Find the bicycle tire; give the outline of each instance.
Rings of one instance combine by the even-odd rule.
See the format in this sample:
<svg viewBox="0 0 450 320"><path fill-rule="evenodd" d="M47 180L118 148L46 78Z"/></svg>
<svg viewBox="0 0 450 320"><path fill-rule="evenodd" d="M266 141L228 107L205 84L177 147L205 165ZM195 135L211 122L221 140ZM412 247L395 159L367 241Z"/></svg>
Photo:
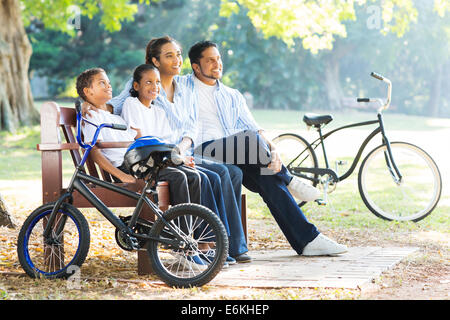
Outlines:
<svg viewBox="0 0 450 320"><path fill-rule="evenodd" d="M404 142L391 142L391 148L394 160L403 177L401 183L396 184L393 179L386 179L390 174L386 162L385 153L387 149L386 145L381 145L372 150L365 158L361 165L358 176L358 188L363 201L369 210L378 217L386 220L409 221L417 222L430 214L436 206L440 198L442 187L441 175L436 164L430 155L416 145Z"/></svg>
<svg viewBox="0 0 450 320"><path fill-rule="evenodd" d="M51 243L43 244L48 240L43 238L44 227L46 220L50 215L55 204L56 203L52 202L41 206L32 212L27 218L23 224L19 233L17 246L19 262L26 273L33 278L38 278L42 277L47 279L68 278L77 269L69 268L71 266L81 267L87 256L90 244L90 236L88 223L82 213L75 207L67 203L62 203L52 233ZM65 219L64 227L58 235L54 234L56 227Z"/></svg>
<svg viewBox="0 0 450 320"><path fill-rule="evenodd" d="M277 150L283 163L291 174L302 178L299 174L295 172L295 167L303 167L318 168L318 162L316 154L310 143L305 139L299 135L291 133L285 133L276 137L271 141L277 146ZM311 183L315 188L317 184L318 175L316 174L307 174L310 178L315 179ZM299 208L308 202L307 201L302 201L298 203ZM298 157L304 152L308 153L306 157L301 157L299 161Z"/></svg>
<svg viewBox="0 0 450 320"><path fill-rule="evenodd" d="M177 227L185 233L187 241L192 241L195 243L194 248L183 250L169 248L165 245L156 241L147 241L147 251L149 256L152 269L158 276L162 280L170 286L185 288L204 285L211 281L221 270L228 254L228 238L224 226L216 214L207 208L197 204L179 204L168 209L163 216L164 220ZM168 230L165 224L161 219L157 219L150 232L151 237L160 237L163 233L167 238ZM207 258L206 254L198 249L199 242L211 242L215 239L215 255ZM183 265L189 257L199 256L205 264L205 269L199 269L198 265L191 262L189 266ZM209 238L202 238L207 235ZM211 231L209 231L207 226L209 226Z"/></svg>

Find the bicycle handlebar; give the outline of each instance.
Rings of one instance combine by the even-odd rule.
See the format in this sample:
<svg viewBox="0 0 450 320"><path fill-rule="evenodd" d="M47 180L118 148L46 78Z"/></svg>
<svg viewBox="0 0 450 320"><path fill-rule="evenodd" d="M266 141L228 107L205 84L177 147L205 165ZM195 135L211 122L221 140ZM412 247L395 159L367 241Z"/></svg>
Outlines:
<svg viewBox="0 0 450 320"><path fill-rule="evenodd" d="M384 77L374 72L371 72L371 76L379 80L383 81L384 79Z"/></svg>
<svg viewBox="0 0 450 320"><path fill-rule="evenodd" d="M361 98L357 98L357 102L379 102L380 104L380 108L378 109L378 113L380 113L385 110L388 109L391 101L392 85L391 81L388 79L377 73L373 72L371 72L371 76L377 79L386 83L387 83L388 87L387 97L385 103L382 102L381 99Z"/></svg>

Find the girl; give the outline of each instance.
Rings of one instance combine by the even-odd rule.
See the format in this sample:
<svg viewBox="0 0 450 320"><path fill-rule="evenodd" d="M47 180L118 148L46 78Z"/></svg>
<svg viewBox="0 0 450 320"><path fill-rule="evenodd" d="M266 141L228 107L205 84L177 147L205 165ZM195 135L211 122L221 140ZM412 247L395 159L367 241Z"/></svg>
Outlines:
<svg viewBox="0 0 450 320"><path fill-rule="evenodd" d="M154 136L160 138L166 142L176 144L170 127L167 120L165 111L159 106L152 102L157 98L160 91L160 77L158 69L152 65L144 64L137 67L134 72L132 87L130 90L130 96L125 100L122 111L121 116L131 128L137 131L136 139L145 136ZM185 202L185 184L180 183L179 180L187 180L189 197L191 202L200 204L201 196L200 176L196 170L185 165L181 165L174 167L168 167L160 171L159 176L159 180L164 180L169 181L169 191L171 204L174 205Z"/></svg>

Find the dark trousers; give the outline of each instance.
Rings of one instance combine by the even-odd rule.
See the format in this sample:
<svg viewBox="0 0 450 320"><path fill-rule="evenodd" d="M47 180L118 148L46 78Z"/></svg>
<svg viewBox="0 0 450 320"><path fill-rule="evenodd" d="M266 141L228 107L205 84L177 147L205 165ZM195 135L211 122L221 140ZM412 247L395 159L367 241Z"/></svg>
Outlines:
<svg viewBox="0 0 450 320"><path fill-rule="evenodd" d="M180 165L175 167L167 167L159 171L158 181L169 181L169 188L170 204L175 205L183 203L194 203L201 204L201 175L194 169L184 165Z"/></svg>
<svg viewBox="0 0 450 320"><path fill-rule="evenodd" d="M278 225L292 247L298 254L302 253L304 247L316 237L319 233L316 227L308 221L287 188L292 177L283 165L280 172L276 174L270 174L269 170L265 168L270 161L270 150L263 140L256 132L246 131L229 137L204 143L195 150L195 154L215 158L216 161L220 159L228 164L233 162L242 170L243 176L243 184L248 190L258 193L266 204ZM250 137L246 140L246 136ZM251 145L255 143L258 145Z"/></svg>

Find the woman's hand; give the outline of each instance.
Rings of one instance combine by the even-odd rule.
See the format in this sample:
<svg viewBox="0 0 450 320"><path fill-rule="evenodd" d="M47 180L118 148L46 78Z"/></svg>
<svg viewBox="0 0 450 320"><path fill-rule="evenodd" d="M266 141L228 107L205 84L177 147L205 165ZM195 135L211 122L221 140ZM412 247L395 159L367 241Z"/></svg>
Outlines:
<svg viewBox="0 0 450 320"><path fill-rule="evenodd" d="M98 112L98 108L88 102L84 101L81 107L82 110L81 111L83 117L86 117L88 115L90 117L92 117L91 111L93 111Z"/></svg>

